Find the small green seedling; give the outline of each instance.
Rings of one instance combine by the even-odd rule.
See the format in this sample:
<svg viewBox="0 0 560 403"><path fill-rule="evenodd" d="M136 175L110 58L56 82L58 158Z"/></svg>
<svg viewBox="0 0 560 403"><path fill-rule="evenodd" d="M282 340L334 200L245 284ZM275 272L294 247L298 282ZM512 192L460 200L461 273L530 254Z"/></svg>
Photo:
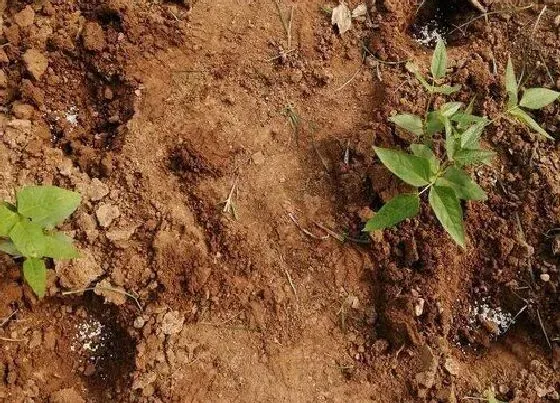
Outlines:
<svg viewBox="0 0 560 403"><path fill-rule="evenodd" d="M456 85L452 87L441 83L445 77L447 66L447 55L444 40L439 40L436 45L432 59L431 70L431 78L432 84L429 84L427 80L420 72L419 68L412 62L407 62L405 66L408 71L414 74L417 79L430 94L439 93L449 95L460 90L462 85Z"/></svg>
<svg viewBox="0 0 560 403"><path fill-rule="evenodd" d="M508 96L507 107L506 112L523 123L527 127L535 131L546 138L553 139L523 108L533 110L538 110L552 103L560 98L560 92L544 88L527 88L519 101L519 87L511 59L509 59L506 70L506 89Z"/></svg>
<svg viewBox="0 0 560 403"><path fill-rule="evenodd" d="M24 258L23 267L23 277L38 297L43 297L45 293L46 281L46 268L44 258L63 259L79 258L79 254L72 244L72 238L53 229L60 224L76 210L80 203L80 197L78 193L65 190L55 186L26 186L16 193L16 205L5 202L0 202L0 250L18 258Z"/></svg>
<svg viewBox="0 0 560 403"><path fill-rule="evenodd" d="M472 115L473 101L466 108L462 102L447 102L437 110L427 111L424 117L407 114L393 116L390 120L398 126L414 134L420 143L410 145L410 153L385 148L375 147L375 152L383 164L394 174L408 184L416 188L414 192L398 195L385 204L366 225L364 231L373 231L391 227L404 220L416 216L420 208L420 196L428 191L428 200L437 218L456 243L464 248L465 240L461 200L486 200L487 196L480 186L474 182L464 168L474 165L489 164L495 153L480 148L480 139L485 127L490 123L488 119ZM418 79L429 92L452 93L459 87L436 86L437 82L444 79L447 66L445 44L439 40L435 50L432 61L432 77L434 85L429 85L416 69ZM439 133L444 140L444 156L439 156L434 153L434 140Z"/></svg>
<svg viewBox="0 0 560 403"><path fill-rule="evenodd" d="M386 203L366 225L364 231L373 231L391 227L406 219L416 216L420 208L420 196L428 191L428 200L437 218L456 243L464 248L465 240L461 200L484 201L487 197L480 186L474 182L464 169L469 166L473 166L490 163L494 153L481 148L480 140L485 128L495 120L472 115L474 100L465 108L462 102L448 102L436 110L427 110L424 117L408 114L399 114L388 119L399 127L415 135L420 143L410 145L410 153L383 148L375 147L375 152L383 164L394 174L408 184L416 187L416 191L399 195ZM505 113L514 117L546 138L552 138L543 128L538 125L525 109L535 110L545 107L559 98L560 93L546 88L527 88L519 101L519 85L510 59L506 71L506 89L508 97ZM431 85L424 77L417 66L409 62L406 67L431 95L427 106L431 105L433 95L437 93L449 95L461 89L459 85L452 87L443 83L447 68L447 55L444 41L439 40L434 51L431 66ZM434 139L438 139L440 134L444 140L443 157L434 153Z"/></svg>

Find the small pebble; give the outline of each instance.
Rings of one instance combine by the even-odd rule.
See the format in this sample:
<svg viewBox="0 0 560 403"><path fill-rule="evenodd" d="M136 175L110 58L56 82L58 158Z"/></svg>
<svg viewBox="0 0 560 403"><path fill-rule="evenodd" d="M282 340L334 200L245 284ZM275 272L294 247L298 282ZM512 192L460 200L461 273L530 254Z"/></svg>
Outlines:
<svg viewBox="0 0 560 403"><path fill-rule="evenodd" d="M540 279L545 282L547 282L551 279L550 278L549 274L545 273L544 273L540 275Z"/></svg>

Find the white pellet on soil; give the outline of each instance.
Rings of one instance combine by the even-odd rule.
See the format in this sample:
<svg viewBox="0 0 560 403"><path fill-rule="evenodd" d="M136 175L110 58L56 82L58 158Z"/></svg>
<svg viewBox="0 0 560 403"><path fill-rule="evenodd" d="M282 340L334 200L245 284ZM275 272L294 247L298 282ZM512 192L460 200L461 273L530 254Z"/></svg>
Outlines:
<svg viewBox="0 0 560 403"><path fill-rule="evenodd" d="M422 45L429 46L435 43L439 40L444 38L444 34L439 31L437 25L433 24L427 24L422 27L415 35L415 40Z"/></svg>
<svg viewBox="0 0 560 403"><path fill-rule="evenodd" d="M510 313L503 311L501 307L493 307L488 304L487 298L483 298L481 301L477 301L470 309L470 323L475 324L476 322L485 321L495 324L498 331L498 335L504 334L515 322L515 317Z"/></svg>
<svg viewBox="0 0 560 403"><path fill-rule="evenodd" d="M80 352L84 351L90 354L90 360L94 361L96 358L94 354L104 347L107 340L107 335L105 332L105 326L96 319L94 318L88 318L76 325L76 333L72 339L71 350L73 351Z"/></svg>
<svg viewBox="0 0 560 403"><path fill-rule="evenodd" d="M73 126L79 125L78 124L78 108L74 106L72 106L66 113L66 120Z"/></svg>

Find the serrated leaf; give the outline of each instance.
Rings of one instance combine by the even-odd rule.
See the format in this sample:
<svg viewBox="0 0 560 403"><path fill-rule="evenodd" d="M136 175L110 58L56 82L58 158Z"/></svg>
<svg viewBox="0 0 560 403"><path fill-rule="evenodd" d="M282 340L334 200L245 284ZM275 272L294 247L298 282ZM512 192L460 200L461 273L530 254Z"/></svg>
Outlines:
<svg viewBox="0 0 560 403"><path fill-rule="evenodd" d="M532 110L540 109L557 100L560 96L560 92L559 92L544 88L530 88L525 91L519 103L519 106L529 109L534 109Z"/></svg>
<svg viewBox="0 0 560 403"><path fill-rule="evenodd" d="M491 151L484 150L478 149L470 149L464 148L457 151L454 157L455 162L462 166L473 165L479 165L483 164L488 165L490 164L492 159L495 155L495 153Z"/></svg>
<svg viewBox="0 0 560 403"><path fill-rule="evenodd" d="M53 232L45 237L45 248L43 256L48 257L55 259L71 259L80 257L80 255L76 248L72 245L73 239L60 232Z"/></svg>
<svg viewBox="0 0 560 403"><path fill-rule="evenodd" d="M487 195L479 185L473 181L469 175L463 171L455 167L451 166L445 172L443 176L436 181L436 186L447 186L452 188L455 192L458 198L464 200L470 200L483 201L487 199Z"/></svg>
<svg viewBox="0 0 560 403"><path fill-rule="evenodd" d="M18 220L19 222L20 216L10 206L8 203L2 202L4 203L0 203L0 237L7 237L10 231L13 227Z"/></svg>
<svg viewBox="0 0 560 403"><path fill-rule="evenodd" d="M451 236L455 242L464 248L465 244L464 233L462 208L459 200L456 196L455 192L452 188L444 186L433 186L430 190L428 199L437 218L445 229Z"/></svg>
<svg viewBox="0 0 560 403"><path fill-rule="evenodd" d="M506 89L508 96L508 109L513 107L518 104L518 85L512 62L510 57L507 64L505 80L506 80Z"/></svg>
<svg viewBox="0 0 560 403"><path fill-rule="evenodd" d="M431 148L423 144L410 144L410 148L412 152L415 156L422 157L428 159L430 163L432 176L438 172L440 165L439 161L433 152Z"/></svg>
<svg viewBox="0 0 560 403"><path fill-rule="evenodd" d="M430 163L428 159L416 156L399 151L377 147L375 147L375 152L383 164L394 174L407 183L414 186L424 186L430 183L432 177Z"/></svg>
<svg viewBox="0 0 560 403"><path fill-rule="evenodd" d="M391 227L404 220L416 216L419 210L419 196L416 194L399 194L388 202L378 211L374 217L367 222L364 230L369 232L386 228Z"/></svg>
<svg viewBox="0 0 560 403"><path fill-rule="evenodd" d="M37 296L41 298L44 296L46 287L46 269L44 261L42 259L34 258L26 258L23 264L23 275L25 280L29 285Z"/></svg>
<svg viewBox="0 0 560 403"><path fill-rule="evenodd" d="M18 212L25 217L29 218L35 223L40 225L45 228L52 228L60 223L74 212L80 203L80 194L54 186L46 185L48 186L26 186L16 194L17 206Z"/></svg>
<svg viewBox="0 0 560 403"><path fill-rule="evenodd" d="M529 128L534 130L538 133L544 137L548 139L554 139L546 131L545 129L538 125L536 121L524 111L518 107L515 107L508 110L510 114L520 120L523 124Z"/></svg>
<svg viewBox="0 0 560 403"><path fill-rule="evenodd" d="M0 251L1 251L10 255L14 257L23 257L22 253L18 251L13 242L14 241L8 240L1 240L0 243Z"/></svg>
<svg viewBox="0 0 560 403"><path fill-rule="evenodd" d="M444 118L444 123L446 136L445 141L445 146L447 158L452 161L454 157L457 147L457 140L451 122L448 118Z"/></svg>
<svg viewBox="0 0 560 403"><path fill-rule="evenodd" d="M463 103L461 102L449 102L445 104L440 108L440 112L442 116L449 118L453 116L463 105Z"/></svg>
<svg viewBox="0 0 560 403"><path fill-rule="evenodd" d="M435 134L443 130L444 129L444 125L439 111L431 111L427 113L426 122L426 134L431 138Z"/></svg>
<svg viewBox="0 0 560 403"><path fill-rule="evenodd" d="M487 121L483 120L475 124L470 127L463 132L461 136L461 148L470 148L474 149L479 148L479 141L484 130L487 125Z"/></svg>
<svg viewBox="0 0 560 403"><path fill-rule="evenodd" d="M389 120L394 123L399 127L404 129L418 136L422 136L424 134L423 125L423 120L419 116L408 114L401 114L394 116L390 117Z"/></svg>
<svg viewBox="0 0 560 403"><path fill-rule="evenodd" d="M431 70L432 76L435 80L445 77L447 65L447 55L446 50L445 43L441 38L437 42L432 58Z"/></svg>
<svg viewBox="0 0 560 403"><path fill-rule="evenodd" d="M12 240L17 250L21 252L24 257L33 257L38 258L42 257L45 249L45 236L41 227L37 224L25 219L21 219L14 225L9 234L10 239Z"/></svg>

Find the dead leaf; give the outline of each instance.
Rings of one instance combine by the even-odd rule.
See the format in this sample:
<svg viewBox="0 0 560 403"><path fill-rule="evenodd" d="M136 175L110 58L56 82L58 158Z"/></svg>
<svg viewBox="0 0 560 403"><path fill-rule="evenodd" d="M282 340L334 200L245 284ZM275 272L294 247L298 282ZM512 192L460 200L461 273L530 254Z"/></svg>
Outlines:
<svg viewBox="0 0 560 403"><path fill-rule="evenodd" d="M106 278L98 283L94 289L94 293L104 297L106 303L112 303L116 305L122 305L126 303L126 294L125 290L120 287L116 287L112 286L110 282Z"/></svg>
<svg viewBox="0 0 560 403"><path fill-rule="evenodd" d="M357 6L356 6L352 12L351 17L354 18L365 16L367 15L367 10L368 12L367 5L364 3L362 3Z"/></svg>
<svg viewBox="0 0 560 403"><path fill-rule="evenodd" d="M347 5L342 1L337 7L333 8L331 20L332 24L337 26L339 31L341 35L351 29L351 23L352 15L351 11Z"/></svg>

